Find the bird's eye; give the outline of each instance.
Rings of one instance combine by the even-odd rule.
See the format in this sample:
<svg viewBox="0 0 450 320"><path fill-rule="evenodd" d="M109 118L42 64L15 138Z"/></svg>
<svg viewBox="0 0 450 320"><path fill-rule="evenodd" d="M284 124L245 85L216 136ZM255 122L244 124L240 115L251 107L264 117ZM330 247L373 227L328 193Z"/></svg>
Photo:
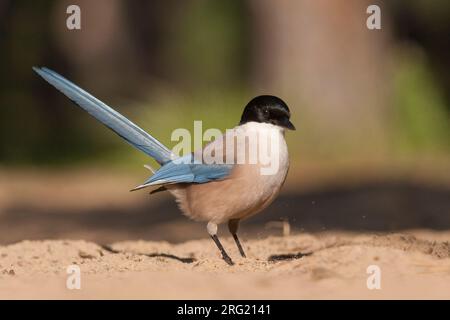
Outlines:
<svg viewBox="0 0 450 320"><path fill-rule="evenodd" d="M267 109L263 109L264 114L267 115L269 114L269 110Z"/></svg>

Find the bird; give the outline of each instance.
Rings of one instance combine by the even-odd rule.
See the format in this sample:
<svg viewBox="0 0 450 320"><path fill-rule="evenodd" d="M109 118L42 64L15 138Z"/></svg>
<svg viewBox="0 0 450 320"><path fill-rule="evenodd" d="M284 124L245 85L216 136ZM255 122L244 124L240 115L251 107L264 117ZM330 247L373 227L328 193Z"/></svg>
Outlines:
<svg viewBox="0 0 450 320"><path fill-rule="evenodd" d="M230 267L234 262L224 248L217 235L218 225L226 223L241 256L246 259L246 255L237 233L240 221L261 212L275 199L286 179L289 167L289 158L287 144L285 138L285 129L292 130L296 129L290 120L291 114L287 105L282 99L272 95L264 95L256 96L248 102L237 125L199 150L182 156L177 155L151 135L95 97L54 71L45 67L32 67L36 73L79 106L134 147L156 160L160 166L158 170L148 167L154 174L131 191L150 187L158 187L150 193L169 191L174 197L183 214L196 221L206 222L206 230L220 252L222 258ZM252 134L266 136L277 143L269 143L270 154L277 162L276 170L270 174L262 174L263 164L259 159L251 163L246 156L244 161L236 161L243 151L250 149L249 138ZM220 163L207 163L195 160L203 157L206 151L223 159L230 155L231 160ZM226 142L231 136L231 140L244 148L229 146ZM257 144L257 148L261 147L262 138Z"/></svg>

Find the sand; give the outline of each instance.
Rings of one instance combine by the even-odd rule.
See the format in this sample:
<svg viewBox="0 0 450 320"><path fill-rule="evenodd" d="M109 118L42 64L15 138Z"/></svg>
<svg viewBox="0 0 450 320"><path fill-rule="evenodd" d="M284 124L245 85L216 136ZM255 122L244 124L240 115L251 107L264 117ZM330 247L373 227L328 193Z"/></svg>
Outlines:
<svg viewBox="0 0 450 320"><path fill-rule="evenodd" d="M220 228L219 235L236 265L231 267L222 261L217 249L206 233L204 224L192 222L181 215L170 195L163 193L149 196L147 192L127 192L142 179L142 173L112 173L107 170L44 172L0 170L0 295L0 299L36 298L47 299L119 298L128 299L200 299L320 299L358 298L365 299L426 298L450 299L450 186L448 174L442 183L409 178L399 179L377 177L366 181L346 177L330 181L318 179L324 172L323 166L316 170L302 166L303 170L291 172L282 193L273 204L262 213L244 222L239 230L248 258L242 260L225 227ZM70 290L65 286L69 275L65 272L70 265L79 265L81 274L81 290ZM367 286L367 267L377 265L381 272L381 289L369 290ZM289 221L290 231L280 229L280 218ZM335 169L331 172L348 172Z"/></svg>
<svg viewBox="0 0 450 320"><path fill-rule="evenodd" d="M224 238L223 243L237 264L230 267L223 262L210 238L174 244L158 241L125 241L103 246L90 242L69 240L24 241L0 247L0 299L7 299L98 299L317 299L336 299L347 298L370 299L425 298L450 299L450 243L450 232L418 230L405 234L378 234L339 232L294 235L243 240L249 258L240 258L231 238ZM68 276L66 272L69 265L79 265L81 273L81 288L70 290L65 286ZM368 290L367 285L367 268L371 265L379 266L381 273L380 289Z"/></svg>

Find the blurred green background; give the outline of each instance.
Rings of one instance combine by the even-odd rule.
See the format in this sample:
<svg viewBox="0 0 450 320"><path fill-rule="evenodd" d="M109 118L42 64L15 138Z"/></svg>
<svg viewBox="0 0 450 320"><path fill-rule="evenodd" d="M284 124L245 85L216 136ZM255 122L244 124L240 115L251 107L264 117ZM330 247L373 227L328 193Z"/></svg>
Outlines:
<svg viewBox="0 0 450 320"><path fill-rule="evenodd" d="M266 221L284 219L300 230L317 231L335 229L361 230L450 229L450 67L450 2L444 0L380 1L358 0L232 0L148 1L100 0L42 1L0 0L0 242L11 242L23 239L62 238L72 237L104 242L135 238L181 241L205 235L204 228L181 217L171 198L163 193L148 198L147 193L127 193L129 189L142 182L149 174L141 165L152 161L93 119L33 72L31 66L46 66L58 72L122 113L171 148L176 144L169 139L173 130L181 127L193 130L193 120L203 120L203 128L229 129L238 123L244 106L257 94L279 95L289 105L297 132L286 132L292 164L282 195L264 214L251 220L258 235ZM381 7L381 31L366 28L367 7L375 3ZM81 30L68 30L66 9L72 3L81 7Z"/></svg>
<svg viewBox="0 0 450 320"><path fill-rule="evenodd" d="M145 158L71 104L68 100L32 72L31 65L46 66L62 74L129 117L171 147L170 134L177 127L192 129L193 120L204 120L204 127L229 128L238 122L242 108L251 97L265 93L279 95L289 103L299 131L288 135L293 157L331 161L342 159L386 159L424 157L447 157L449 152L449 63L450 5L448 1L376 1L382 9L382 30L368 30L365 26L367 1L333 1L329 4L304 1L286 1L282 6L272 1L140 1L3 1L0 6L0 164L4 166L51 166L92 164L130 166L145 162ZM81 6L82 29L73 31L66 29L66 8L70 3Z"/></svg>

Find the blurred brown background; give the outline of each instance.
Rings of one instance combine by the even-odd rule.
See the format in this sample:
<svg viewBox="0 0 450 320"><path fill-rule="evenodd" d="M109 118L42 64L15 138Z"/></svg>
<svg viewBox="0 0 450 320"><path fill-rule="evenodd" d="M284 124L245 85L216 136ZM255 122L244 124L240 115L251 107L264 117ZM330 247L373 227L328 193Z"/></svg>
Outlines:
<svg viewBox="0 0 450 320"><path fill-rule="evenodd" d="M168 194L148 196L146 192L128 193L130 189L144 180L149 173L141 165L150 161L76 107L67 99L32 72L32 65L46 66L62 74L130 118L171 148L170 133L177 127L193 128L193 120L204 120L204 127L230 128L238 122L243 106L256 94L274 94L283 98L290 107L298 130L287 135L291 156L291 170L283 193L270 208L244 225L243 233L252 236L282 232L267 222L282 220L289 221L294 231L359 230L450 229L449 66L450 3L444 0L384 1L268 1L212 1L208 0L178 1L3 1L0 9L0 243L9 243L25 239L64 238L82 238L103 243L125 239L153 239L180 241L204 236L204 226L183 218ZM366 7L374 3L381 7L382 30L368 30ZM68 30L66 9L72 3L81 7L81 30Z"/></svg>

